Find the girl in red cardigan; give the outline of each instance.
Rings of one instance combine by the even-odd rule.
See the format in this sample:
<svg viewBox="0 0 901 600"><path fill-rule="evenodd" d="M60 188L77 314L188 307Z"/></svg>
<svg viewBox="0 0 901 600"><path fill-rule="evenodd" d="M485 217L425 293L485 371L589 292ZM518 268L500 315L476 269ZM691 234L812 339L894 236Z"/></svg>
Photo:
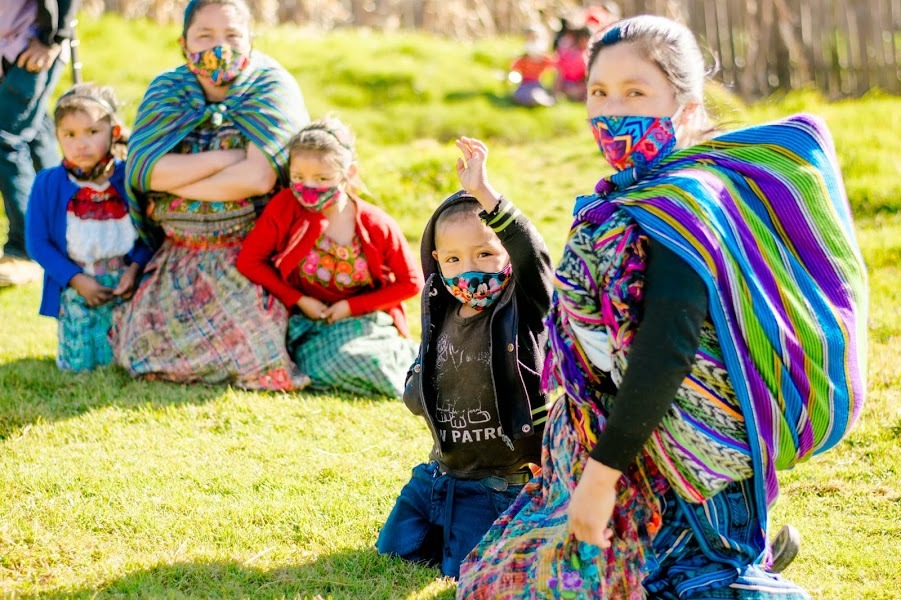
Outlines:
<svg viewBox="0 0 901 600"><path fill-rule="evenodd" d="M417 345L410 340L403 301L416 295L424 283L417 263L395 220L380 209L361 200L356 193L360 188L352 136L347 127L333 117L312 123L300 131L289 143L291 186L272 198L243 244L237 259L237 269L253 282L262 285L296 313L289 320L286 346L300 370L312 378L312 388L335 389L361 395L401 396L407 369L415 357Z"/></svg>

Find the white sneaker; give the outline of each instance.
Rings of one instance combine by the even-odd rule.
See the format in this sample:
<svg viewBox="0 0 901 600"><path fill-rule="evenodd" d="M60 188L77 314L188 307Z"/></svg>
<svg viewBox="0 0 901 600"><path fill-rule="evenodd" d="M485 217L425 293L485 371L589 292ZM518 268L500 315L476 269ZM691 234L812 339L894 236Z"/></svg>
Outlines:
<svg viewBox="0 0 901 600"><path fill-rule="evenodd" d="M41 268L36 262L26 259L3 255L0 259L0 287L6 286L19 285L42 279L43 272Z"/></svg>

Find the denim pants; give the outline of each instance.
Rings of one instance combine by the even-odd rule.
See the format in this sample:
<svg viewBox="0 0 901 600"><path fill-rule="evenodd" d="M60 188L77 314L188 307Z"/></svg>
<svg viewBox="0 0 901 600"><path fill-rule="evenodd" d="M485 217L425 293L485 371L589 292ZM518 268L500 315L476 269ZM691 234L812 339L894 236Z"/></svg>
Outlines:
<svg viewBox="0 0 901 600"><path fill-rule="evenodd" d="M411 479L403 488L376 542L379 553L399 556L407 560L440 567L443 576L458 578L461 560L476 546L495 520L511 505L523 486L514 484L499 492L476 480L465 480L441 473L436 462L420 464L413 469Z"/></svg>
<svg viewBox="0 0 901 600"><path fill-rule="evenodd" d="M34 73L4 61L4 74L0 79L0 189L9 226L7 241L4 247L4 254L22 258L27 257L25 242L25 215L31 187L37 171L58 164L60 160L53 122L48 113L48 101L65 67L58 57L48 70Z"/></svg>

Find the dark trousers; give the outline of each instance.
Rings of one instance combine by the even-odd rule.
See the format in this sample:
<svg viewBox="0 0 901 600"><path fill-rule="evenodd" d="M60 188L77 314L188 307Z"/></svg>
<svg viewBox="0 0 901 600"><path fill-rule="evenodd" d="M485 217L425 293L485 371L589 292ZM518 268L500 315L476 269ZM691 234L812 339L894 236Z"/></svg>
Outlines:
<svg viewBox="0 0 901 600"><path fill-rule="evenodd" d="M48 113L48 101L63 71L63 62L58 58L48 70L34 73L4 61L4 74L0 81L0 189L9 226L7 241L3 249L5 255L27 258L25 243L25 215L31 188L36 172L44 168L57 165L60 161L54 125Z"/></svg>
<svg viewBox="0 0 901 600"><path fill-rule="evenodd" d="M500 492L479 481L460 479L441 473L436 462L420 464L413 469L410 481L404 486L385 524L381 530L376 545L379 553L399 556L407 560L440 567L443 576L458 578L461 561L479 542L496 519L511 505L523 486L515 484Z"/></svg>

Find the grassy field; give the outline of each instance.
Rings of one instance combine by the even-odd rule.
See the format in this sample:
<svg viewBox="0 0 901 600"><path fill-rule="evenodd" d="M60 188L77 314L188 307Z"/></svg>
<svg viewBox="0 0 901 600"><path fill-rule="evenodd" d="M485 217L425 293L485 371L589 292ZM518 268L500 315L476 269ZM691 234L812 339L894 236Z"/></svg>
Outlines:
<svg viewBox="0 0 901 600"><path fill-rule="evenodd" d="M272 394L132 381L114 367L87 375L62 374L55 368L55 322L37 316L39 285L0 290L0 595L12 597L152 597L451 598L454 586L431 570L376 556L375 537L411 467L428 455L427 428L398 402L309 393ZM604 169L578 104L533 111L510 106L501 74L520 44L507 38L467 43L410 34L390 36L364 32L317 33L292 29L263 31L255 46L275 56L298 77L314 117L332 110L357 130L363 177L377 202L393 213L414 245L432 208L455 188L453 137L463 134L485 137L492 148L489 164L494 182L536 222L556 257L562 248L574 195L588 191ZM781 475L782 493L772 521L794 523L804 536L801 555L785 574L807 587L815 598L897 598L901 581L901 149L901 99L874 94L861 100L829 104L807 91L747 107L714 87L709 94L722 120L730 125L756 122L803 110L823 115L833 130L871 279L869 396L858 426L839 448ZM113 18L82 24L82 49L86 78L116 86L130 119L151 76L180 61L175 29Z"/></svg>

